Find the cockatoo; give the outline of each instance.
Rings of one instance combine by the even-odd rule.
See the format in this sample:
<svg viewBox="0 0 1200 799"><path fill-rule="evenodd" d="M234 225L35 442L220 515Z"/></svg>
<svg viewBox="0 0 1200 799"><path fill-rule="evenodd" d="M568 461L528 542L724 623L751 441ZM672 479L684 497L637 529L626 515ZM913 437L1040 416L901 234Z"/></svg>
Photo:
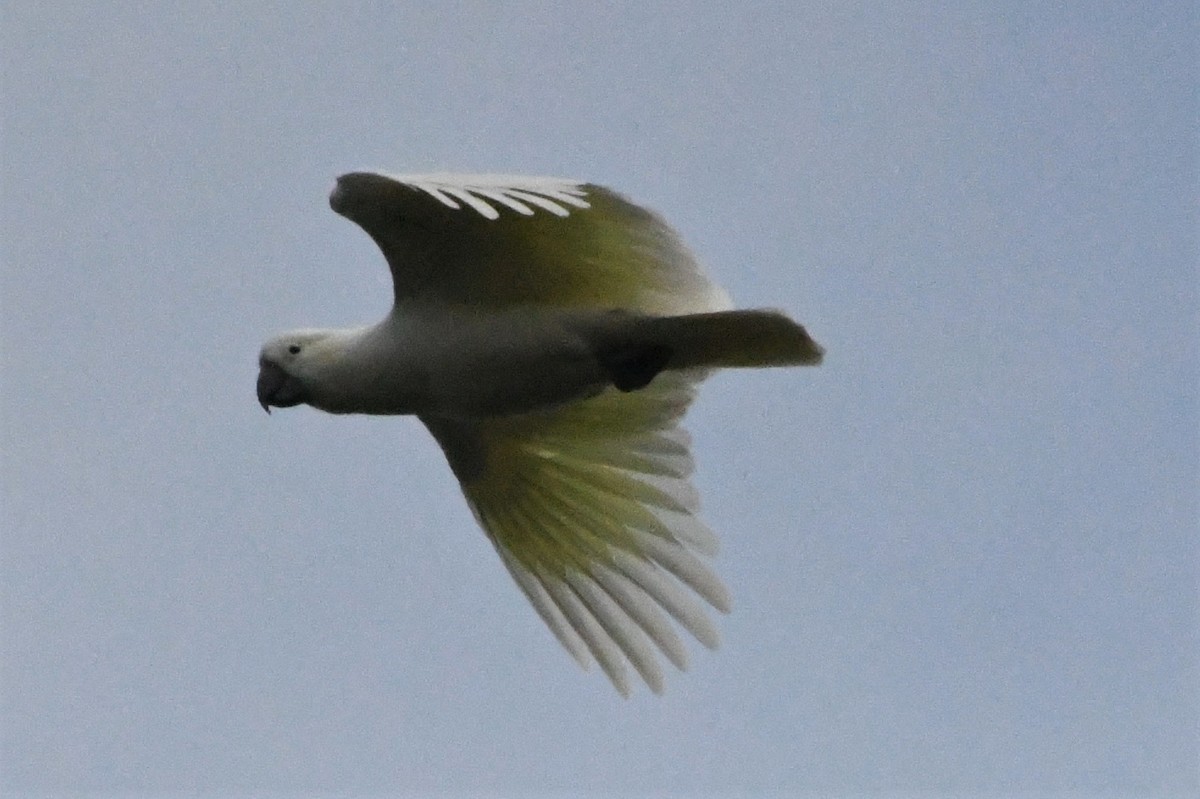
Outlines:
<svg viewBox="0 0 1200 799"><path fill-rule="evenodd" d="M623 697L631 693L630 665L656 694L664 689L660 654L682 671L689 662L676 623L709 649L718 646L718 634L705 606L728 613L730 595L707 561L717 552L717 537L698 519L689 436L680 424L698 383L714 368L815 365L824 353L803 327L775 310L732 310L728 295L707 277L677 235L660 217L604 187L571 180L538 177L453 175L401 176L356 172L339 177L329 199L332 210L361 226L382 249L394 281L394 306L378 324L348 329L302 329L272 338L260 349L257 397L264 409L305 404L330 413L416 414L441 446L471 509L520 589L565 649L586 669L595 660Z"/></svg>

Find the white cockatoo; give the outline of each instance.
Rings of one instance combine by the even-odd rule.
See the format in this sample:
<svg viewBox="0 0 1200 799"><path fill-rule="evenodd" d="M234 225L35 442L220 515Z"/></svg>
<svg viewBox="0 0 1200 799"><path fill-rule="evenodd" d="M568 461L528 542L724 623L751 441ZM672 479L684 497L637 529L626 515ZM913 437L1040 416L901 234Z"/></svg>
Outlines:
<svg viewBox="0 0 1200 799"><path fill-rule="evenodd" d="M629 696L631 665L656 694L664 688L659 653L682 671L688 657L672 620L709 648L716 648L719 636L705 605L727 613L730 595L706 561L716 553L717 538L698 518L689 438L680 423L700 380L713 368L819 364L823 351L800 326L778 311L732 310L726 292L709 280L675 233L657 215L598 185L541 177L449 175L397 176L360 172L340 176L329 198L333 210L361 226L382 250L394 279L394 307L380 323L351 329L304 329L274 337L260 350L257 396L264 409L306 404L331 413L414 414L426 425L444 451L472 511L513 578L559 641L585 669L595 660L622 695Z"/></svg>

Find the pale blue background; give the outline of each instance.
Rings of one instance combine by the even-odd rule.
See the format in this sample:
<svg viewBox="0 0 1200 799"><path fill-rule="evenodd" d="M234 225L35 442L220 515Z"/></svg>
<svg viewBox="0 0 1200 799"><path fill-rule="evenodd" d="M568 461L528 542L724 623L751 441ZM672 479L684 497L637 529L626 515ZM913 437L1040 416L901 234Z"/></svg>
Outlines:
<svg viewBox="0 0 1200 799"><path fill-rule="evenodd" d="M1197 18L1193 3L1157 4L885 3L166 4L5 2L3 13L2 439L2 791L42 793L673 793L1048 792L1187 795L1198 787L1198 575ZM280 328L374 321L389 305L389 277L369 238L325 205L335 174L358 168L548 173L605 182L664 212L741 304L785 307L828 347L823 368L714 377L691 415L707 518L725 541L717 566L736 597L718 653L695 646L692 671L671 677L667 695L621 701L599 673L580 673L526 605L469 515L437 448L414 420L333 418L306 409L265 416L254 400L257 346Z"/></svg>

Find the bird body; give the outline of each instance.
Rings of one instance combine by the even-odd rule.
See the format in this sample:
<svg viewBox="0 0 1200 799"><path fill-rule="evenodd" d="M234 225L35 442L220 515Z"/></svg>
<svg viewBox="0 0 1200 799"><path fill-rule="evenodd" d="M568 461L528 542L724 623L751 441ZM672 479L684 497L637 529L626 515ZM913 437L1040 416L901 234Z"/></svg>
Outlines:
<svg viewBox="0 0 1200 799"><path fill-rule="evenodd" d="M658 318L614 310L547 309L532 307L487 312L464 306L432 307L415 302L409 307L396 306L378 325L349 330L307 331L286 335L266 345L264 363L292 362L307 372L305 403L330 413L426 414L456 418L485 418L538 411L595 396L611 385L626 391L644 387L663 369L709 369L722 367L796 365L816 357L806 336L782 315L760 311L729 311ZM287 351L296 346L304 347L305 358Z"/></svg>
<svg viewBox="0 0 1200 799"><path fill-rule="evenodd" d="M708 280L677 237L657 216L598 186L548 178L442 175L402 177L352 172L339 178L330 199L333 209L362 226L381 247L394 277L395 305L379 324L344 330L302 329L271 338L260 351L257 394L264 409L305 404L334 414L417 415L439 442L472 510L518 584L556 636L584 667L596 660L623 695L631 690L626 667L631 664L655 692L663 690L659 653L682 669L688 662L671 620L711 647L718 636L699 599L721 612L728 610L728 593L704 560L715 553L716 537L698 520L688 436L679 424L698 383L711 368L816 364L823 352L802 327L777 310L731 310L725 292Z"/></svg>
<svg viewBox="0 0 1200 799"><path fill-rule="evenodd" d="M305 355L309 346L330 348L313 361L313 391L304 401L317 408L334 413L399 414L430 414L461 418L482 418L532 411L593 395L604 387L600 366L589 358L586 344L569 314L539 310L481 313L462 307L433 308L417 305L394 309L379 324L347 332L329 331L327 338L313 342L295 355ZM286 350L298 339L285 336L268 346L267 361L298 360Z"/></svg>

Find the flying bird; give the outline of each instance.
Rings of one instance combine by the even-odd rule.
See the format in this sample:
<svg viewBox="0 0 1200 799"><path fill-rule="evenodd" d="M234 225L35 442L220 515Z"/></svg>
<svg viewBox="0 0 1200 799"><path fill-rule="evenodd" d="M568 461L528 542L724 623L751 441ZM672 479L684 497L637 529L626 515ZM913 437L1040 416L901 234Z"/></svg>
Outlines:
<svg viewBox="0 0 1200 799"><path fill-rule="evenodd" d="M265 410L305 404L330 413L417 415L439 443L470 507L517 584L558 640L585 669L595 660L623 697L631 693L630 665L656 694L664 689L661 655L682 671L688 660L677 626L714 649L719 637L707 609L729 612L729 593L707 562L717 551L717 538L698 518L690 440L680 423L700 381L715 368L816 365L824 352L803 327L776 310L732 310L728 295L706 275L677 235L659 216L598 185L556 178L485 175L393 176L358 171L339 177L329 199L332 210L361 226L382 250L394 280L394 305L378 324L348 329L301 329L272 338L260 349L256 396Z"/></svg>

